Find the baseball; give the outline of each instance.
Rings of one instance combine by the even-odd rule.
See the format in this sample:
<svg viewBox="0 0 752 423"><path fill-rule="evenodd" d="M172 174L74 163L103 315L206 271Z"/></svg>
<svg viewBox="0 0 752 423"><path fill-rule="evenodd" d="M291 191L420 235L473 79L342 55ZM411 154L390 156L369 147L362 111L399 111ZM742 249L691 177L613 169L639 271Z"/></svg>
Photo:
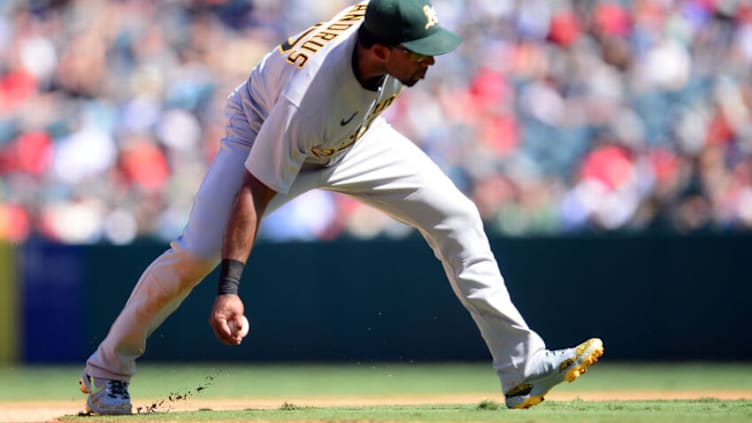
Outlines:
<svg viewBox="0 0 752 423"><path fill-rule="evenodd" d="M241 337L245 337L248 334L250 326L248 319L244 315L242 318L242 324L239 330L237 329L233 320L228 321L228 325L232 333L240 335Z"/></svg>

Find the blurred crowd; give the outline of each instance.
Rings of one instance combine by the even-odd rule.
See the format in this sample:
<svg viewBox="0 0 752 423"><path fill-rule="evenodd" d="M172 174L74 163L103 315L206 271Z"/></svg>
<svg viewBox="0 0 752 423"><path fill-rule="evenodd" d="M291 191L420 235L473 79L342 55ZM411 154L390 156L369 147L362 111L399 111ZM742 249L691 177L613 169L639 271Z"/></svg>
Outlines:
<svg viewBox="0 0 752 423"><path fill-rule="evenodd" d="M727 0L432 0L442 24L461 34L465 41L455 53L438 58L427 79L405 92L384 117L426 151L478 206L491 234L526 236L587 232L641 232L750 231L752 222L752 2ZM226 96L244 79L261 56L289 36L327 17L356 0L37 0L0 2L0 240L22 242L36 236L66 243L128 243L141 238L173 239L186 222L195 192L224 134L222 109ZM346 196L315 190L298 198L268 218L259 235L266 240L303 240L408 236L412 230Z"/></svg>

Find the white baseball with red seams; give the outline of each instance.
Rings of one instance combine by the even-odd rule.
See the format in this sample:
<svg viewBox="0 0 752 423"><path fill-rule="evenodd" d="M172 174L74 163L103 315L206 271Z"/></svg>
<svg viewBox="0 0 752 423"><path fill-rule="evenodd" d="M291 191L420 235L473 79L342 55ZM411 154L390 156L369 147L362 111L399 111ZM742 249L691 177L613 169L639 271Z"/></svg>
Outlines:
<svg viewBox="0 0 752 423"><path fill-rule="evenodd" d="M230 330L233 334L239 334L242 338L246 337L249 331L250 325L248 320L245 315L242 318L242 323L239 329L236 327L235 320L228 321L228 325Z"/></svg>

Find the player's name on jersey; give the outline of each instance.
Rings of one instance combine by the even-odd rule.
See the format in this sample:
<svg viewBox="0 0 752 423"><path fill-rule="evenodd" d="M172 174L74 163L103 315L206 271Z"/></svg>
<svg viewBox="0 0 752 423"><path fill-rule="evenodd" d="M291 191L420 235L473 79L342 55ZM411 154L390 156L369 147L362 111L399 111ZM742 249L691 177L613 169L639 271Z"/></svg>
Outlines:
<svg viewBox="0 0 752 423"><path fill-rule="evenodd" d="M311 55L316 53L326 46L330 42L357 23L364 19L367 5L363 4L357 4L329 22L316 24L300 34L295 38L289 38L283 43L278 48L281 54L287 55L286 59L288 63L295 65L299 68L303 68Z"/></svg>

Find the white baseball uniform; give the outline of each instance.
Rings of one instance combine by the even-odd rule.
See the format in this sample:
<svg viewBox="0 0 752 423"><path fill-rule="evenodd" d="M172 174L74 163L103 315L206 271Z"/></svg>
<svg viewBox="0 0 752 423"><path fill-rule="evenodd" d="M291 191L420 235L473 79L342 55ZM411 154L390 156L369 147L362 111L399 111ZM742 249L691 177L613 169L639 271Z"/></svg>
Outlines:
<svg viewBox="0 0 752 423"><path fill-rule="evenodd" d="M454 292L475 321L489 349L505 393L527 376L533 357L546 349L543 341L525 322L511 301L476 208L420 149L392 128L379 114L402 92L402 83L387 75L376 92L364 89L353 74L352 56L367 0L342 11L337 16L288 40L262 59L246 81L229 96L225 111L227 134L196 196L189 221L182 235L145 270L106 338L87 361L86 373L95 377L128 381L135 372L135 360L144 353L147 337L172 313L189 293L219 262L225 225L246 170L278 193L266 210L267 215L296 196L315 188L340 192L360 200L419 230L443 265Z"/></svg>

